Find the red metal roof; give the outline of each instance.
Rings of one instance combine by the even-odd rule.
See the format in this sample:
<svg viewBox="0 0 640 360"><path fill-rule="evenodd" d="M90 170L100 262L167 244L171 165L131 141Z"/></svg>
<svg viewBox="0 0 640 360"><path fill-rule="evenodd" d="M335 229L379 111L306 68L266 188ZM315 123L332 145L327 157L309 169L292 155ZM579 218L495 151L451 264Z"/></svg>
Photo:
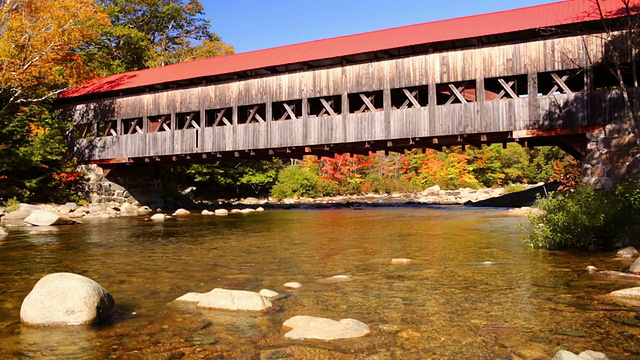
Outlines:
<svg viewBox="0 0 640 360"><path fill-rule="evenodd" d="M153 85L240 72L276 66L328 59L418 45L501 34L540 28L551 27L596 20L600 19L593 0L568 0L559 2L505 11L418 24L352 35L344 36L212 58L119 74L91 81L82 87L69 90L60 95L65 99L79 96L146 87ZM622 4L621 0L599 0L607 17L620 17ZM640 0L631 0L632 4L640 4Z"/></svg>

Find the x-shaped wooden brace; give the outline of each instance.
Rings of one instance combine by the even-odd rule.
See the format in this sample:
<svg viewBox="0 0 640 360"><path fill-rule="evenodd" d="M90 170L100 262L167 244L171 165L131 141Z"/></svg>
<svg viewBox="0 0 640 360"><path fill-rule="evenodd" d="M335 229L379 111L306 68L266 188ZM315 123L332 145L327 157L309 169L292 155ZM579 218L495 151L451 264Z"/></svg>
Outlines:
<svg viewBox="0 0 640 360"><path fill-rule="evenodd" d="M290 105L286 103L282 103L286 111L285 112L279 120L286 120L290 119L292 120L297 119L297 117L294 110L295 110L295 102L294 104L290 106Z"/></svg>
<svg viewBox="0 0 640 360"><path fill-rule="evenodd" d="M418 90L411 91L411 92L407 89L403 89L403 91L407 99L401 106L400 109L405 109L409 105L407 104L412 103L414 108L420 108L421 106L415 97L417 96L418 92Z"/></svg>
<svg viewBox="0 0 640 360"><path fill-rule="evenodd" d="M364 111L367 107L371 112L373 112L377 111L373 104L372 101L374 101L375 95L374 93L367 97L365 94L360 93L359 95L363 102L363 104L359 110L358 111L359 113Z"/></svg>
<svg viewBox="0 0 640 360"><path fill-rule="evenodd" d="M498 81L504 89L499 93L498 92L496 99L494 100L498 100L504 97L504 95L508 93L511 98L518 98L518 96L515 92L512 87L516 80L512 80L507 83L504 79L500 78L499 77Z"/></svg>
<svg viewBox="0 0 640 360"><path fill-rule="evenodd" d="M551 77L553 78L556 83L551 89L547 95L551 95L557 91L559 87L563 89L564 90L566 94L571 94L574 92L566 85L565 81L569 78L569 74L565 74L561 79L556 73L550 73Z"/></svg>
<svg viewBox="0 0 640 360"><path fill-rule="evenodd" d="M463 83L458 87L457 87L452 84L448 84L449 87L452 92L452 94L448 101L444 104L447 105L451 104L455 101L456 97L461 103L467 103L467 101L464 97L461 92L464 91L465 88L467 84L468 83Z"/></svg>
<svg viewBox="0 0 640 360"><path fill-rule="evenodd" d="M136 118L137 119L133 119L133 120L130 124L129 131L128 129L127 135L131 135L134 131L139 134L143 133L142 129L138 126L138 123L140 119Z"/></svg>
<svg viewBox="0 0 640 360"><path fill-rule="evenodd" d="M215 127L216 125L217 127L221 120L226 126L230 126L232 125L225 116L224 116L227 109L228 108L223 108L225 109L216 110L214 113L216 117L216 118L213 125Z"/></svg>
<svg viewBox="0 0 640 360"><path fill-rule="evenodd" d="M332 98L328 101L323 98L320 98L320 102L321 102L324 108L323 109L318 115L319 117L324 116L324 114L328 112L330 116L335 116L337 115L335 111L333 109L334 99Z"/></svg>
<svg viewBox="0 0 640 360"><path fill-rule="evenodd" d="M103 136L117 136L117 132L113 129L113 126L114 122L110 121L109 121L104 133Z"/></svg>
<svg viewBox="0 0 640 360"><path fill-rule="evenodd" d="M200 129L200 127L194 119L196 113L191 113L187 115L185 123L183 127L183 131L184 129L188 129L191 124L192 128L199 129Z"/></svg>
<svg viewBox="0 0 640 360"><path fill-rule="evenodd" d="M254 105L252 109L250 111L246 123L250 123L254 120L256 120L261 123L265 122L264 121L257 112L259 110L259 106L261 105Z"/></svg>

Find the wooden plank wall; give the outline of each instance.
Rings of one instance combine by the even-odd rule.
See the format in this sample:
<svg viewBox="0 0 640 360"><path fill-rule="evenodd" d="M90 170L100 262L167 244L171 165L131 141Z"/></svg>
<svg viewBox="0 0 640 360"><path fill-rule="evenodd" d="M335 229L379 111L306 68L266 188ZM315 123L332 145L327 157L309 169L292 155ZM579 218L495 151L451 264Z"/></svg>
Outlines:
<svg viewBox="0 0 640 360"><path fill-rule="evenodd" d="M605 43L602 36L596 35L569 37L422 55L322 69L303 71L224 83L146 93L72 105L63 111L63 116L76 124L117 119L144 118L144 133L92 139L78 139L78 147L94 148L81 160L155 156L206 152L231 151L419 137L425 137L521 130L547 126L554 120L565 126L591 125L595 120L610 121L617 112L595 107L597 114L589 115L588 97L580 94L541 96L531 94L527 97L507 100L471 102L464 104L434 105L436 85L475 80L477 93L483 92L484 79L520 75L535 79L537 73L579 68L591 65L589 61L604 61ZM391 109L390 90L416 86L429 86L430 105L424 108ZM170 114L174 130L176 113L199 112L201 116L198 120L201 128L149 133L148 117ZM337 116L307 117L307 99L324 96L341 96L342 108ZM382 90L384 107L379 111L356 113L348 109L349 95ZM302 119L272 121L272 102L302 100ZM266 122L238 124L238 106L265 104ZM204 114L208 109L232 108L232 126L204 127ZM561 109L570 101L574 106L581 95L584 99L579 111L554 119L543 115L554 109ZM594 95L596 101L609 99L606 94Z"/></svg>

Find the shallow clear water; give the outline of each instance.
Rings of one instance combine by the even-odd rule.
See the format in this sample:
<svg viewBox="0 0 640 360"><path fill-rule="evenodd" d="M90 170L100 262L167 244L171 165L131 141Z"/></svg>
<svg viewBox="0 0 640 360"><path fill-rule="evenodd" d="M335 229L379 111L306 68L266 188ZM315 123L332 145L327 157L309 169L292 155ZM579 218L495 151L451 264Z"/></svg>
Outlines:
<svg viewBox="0 0 640 360"><path fill-rule="evenodd" d="M605 352L613 359L640 359L640 308L615 304L603 294L622 288L640 286L640 282L599 277L583 271L587 264L618 271L632 262L613 258L613 254L551 252L527 249L520 242L525 233L516 226L526 220L500 210L445 208L412 208L316 210L275 210L243 216L209 217L194 215L159 223L145 221L143 217L91 220L80 226L58 228L54 233L29 234L30 228L10 228L11 235L0 241L0 358L127 359L281 359L549 359L561 348L576 352L588 349ZM119 308L111 321L100 326L86 327L33 329L19 325L20 304L39 278L50 273L66 271L81 274L96 280L112 294ZM195 309L194 305L170 302L188 291L205 292L217 287L256 291L266 288L288 295L274 302L276 309L265 313L238 313ZM373 330L367 337L330 342L286 340L282 323L294 315L352 318L365 322ZM354 281L330 284L320 280L336 275L350 275ZM304 284L300 290L287 290L281 286L290 280ZM411 265L390 265L391 258L413 258Z"/></svg>

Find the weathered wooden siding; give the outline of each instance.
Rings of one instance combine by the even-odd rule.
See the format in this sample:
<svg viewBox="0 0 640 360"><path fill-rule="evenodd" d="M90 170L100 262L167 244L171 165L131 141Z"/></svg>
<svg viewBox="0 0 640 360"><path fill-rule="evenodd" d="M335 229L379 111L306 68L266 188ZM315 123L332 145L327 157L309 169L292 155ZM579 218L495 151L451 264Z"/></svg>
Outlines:
<svg viewBox="0 0 640 360"><path fill-rule="evenodd" d="M557 94L546 96L537 96L535 74L581 68L603 60L606 43L600 35L591 35L544 40L398 58L331 68L302 71L217 84L212 84L126 96L73 105L63 111L63 116L77 124L102 121L142 118L144 133L92 139L77 139L78 148L88 149L81 160L141 157L212 152L235 151L408 138L511 131L553 127L584 126L610 122L618 114L621 106L615 98L615 89L592 93ZM484 101L484 80L517 75L528 76L530 93L519 98ZM478 102L441 105L435 103L436 86L464 82L474 83L479 94ZM426 85L430 100L427 106L402 109L391 107L390 90ZM342 99L342 107L335 116L308 116L308 98L336 96ZM383 95L383 108L357 114L348 105L350 98L366 92L378 92ZM273 102L300 101L303 110L302 117L294 120L273 121ZM264 105L266 119L256 123L238 124L238 106ZM232 108L227 117L232 125L204 127L204 115L206 110ZM196 119L201 129L176 129L175 114L200 112L201 118ZM172 131L149 132L148 117L170 115Z"/></svg>

